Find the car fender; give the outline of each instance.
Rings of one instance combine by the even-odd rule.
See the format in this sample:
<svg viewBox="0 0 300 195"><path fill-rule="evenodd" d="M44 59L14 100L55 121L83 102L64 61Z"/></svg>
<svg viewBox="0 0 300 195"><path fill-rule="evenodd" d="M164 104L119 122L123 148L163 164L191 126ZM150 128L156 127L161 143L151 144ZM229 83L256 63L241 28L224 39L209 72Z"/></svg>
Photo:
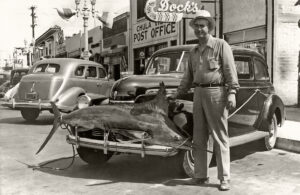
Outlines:
<svg viewBox="0 0 300 195"><path fill-rule="evenodd" d="M18 91L20 83L17 84L13 87L11 88L5 93L4 98L5 101L10 101L12 98L17 97L18 93Z"/></svg>
<svg viewBox="0 0 300 195"><path fill-rule="evenodd" d="M86 91L83 89L79 87L73 87L68 89L59 96L57 101L56 102L57 107L62 111L69 112L74 110L77 106L77 98L81 95L86 94Z"/></svg>
<svg viewBox="0 0 300 195"><path fill-rule="evenodd" d="M280 97L274 94L269 95L264 102L263 107L262 107L258 116L254 124L254 126L257 130L262 131L269 131L273 115L275 114L277 119L278 123L281 127L283 125L286 117L285 114L285 108L283 102Z"/></svg>
<svg viewBox="0 0 300 195"><path fill-rule="evenodd" d="M107 104L108 102L108 98L109 99L107 96L100 94L91 93L87 93L86 96L88 96L91 102L90 104L93 105ZM105 101L106 99L107 101Z"/></svg>

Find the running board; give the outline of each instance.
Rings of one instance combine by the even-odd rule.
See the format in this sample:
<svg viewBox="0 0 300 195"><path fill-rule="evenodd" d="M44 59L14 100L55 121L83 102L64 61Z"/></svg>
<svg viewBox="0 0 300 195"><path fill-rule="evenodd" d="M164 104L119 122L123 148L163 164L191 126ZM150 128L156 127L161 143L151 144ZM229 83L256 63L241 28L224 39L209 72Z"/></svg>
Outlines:
<svg viewBox="0 0 300 195"><path fill-rule="evenodd" d="M243 144L257 140L261 139L267 136L268 136L269 133L268 132L258 131L253 131L253 132L242 135L237 136L233 137L231 137L229 143L230 141L230 147L232 147Z"/></svg>

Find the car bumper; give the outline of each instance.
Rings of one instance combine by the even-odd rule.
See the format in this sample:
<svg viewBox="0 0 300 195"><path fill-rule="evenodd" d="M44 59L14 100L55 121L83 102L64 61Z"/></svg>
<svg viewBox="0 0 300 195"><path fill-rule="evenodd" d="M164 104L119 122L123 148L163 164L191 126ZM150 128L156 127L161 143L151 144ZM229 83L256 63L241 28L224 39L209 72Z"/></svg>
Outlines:
<svg viewBox="0 0 300 195"><path fill-rule="evenodd" d="M52 110L52 106L51 106L50 102L46 102L41 100L33 101L16 101L13 97L10 101L3 103L2 102L2 106L8 107L13 109L17 109L30 108L42 110ZM69 106L65 106L58 104L56 105L61 112L68 112L74 110L74 107Z"/></svg>
<svg viewBox="0 0 300 195"><path fill-rule="evenodd" d="M35 108L41 110L48 110L52 109L50 102L42 102L41 100L33 101L15 102L17 101L13 98L8 102L6 102L2 104L3 106L8 107L15 109L30 108Z"/></svg>
<svg viewBox="0 0 300 195"><path fill-rule="evenodd" d="M67 135L66 139L67 143L80 147L92 148L96 149L103 150L106 155L107 151L125 153L139 154L143 157L146 155L165 156L165 157L169 156L173 156L177 154L178 153L178 149L172 147L156 145L147 145L132 143L126 143L110 141L98 140L91 139L87 138L83 138L77 137L73 135Z"/></svg>

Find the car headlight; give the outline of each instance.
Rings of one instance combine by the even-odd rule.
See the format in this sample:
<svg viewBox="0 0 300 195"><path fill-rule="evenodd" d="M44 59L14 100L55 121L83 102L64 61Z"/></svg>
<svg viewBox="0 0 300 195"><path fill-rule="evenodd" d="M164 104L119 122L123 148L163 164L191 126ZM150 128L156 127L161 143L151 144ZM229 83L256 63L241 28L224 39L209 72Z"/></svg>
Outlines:
<svg viewBox="0 0 300 195"><path fill-rule="evenodd" d="M78 108L80 109L84 108L89 107L91 102L91 98L86 95L81 95L83 96L79 96L77 100L78 104Z"/></svg>

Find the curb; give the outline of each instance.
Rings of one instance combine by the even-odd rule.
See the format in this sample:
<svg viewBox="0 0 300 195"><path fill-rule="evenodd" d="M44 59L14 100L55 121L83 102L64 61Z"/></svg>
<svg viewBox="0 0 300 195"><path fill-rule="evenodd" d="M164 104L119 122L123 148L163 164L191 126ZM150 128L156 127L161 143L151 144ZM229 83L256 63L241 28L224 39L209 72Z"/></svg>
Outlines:
<svg viewBox="0 0 300 195"><path fill-rule="evenodd" d="M279 149L281 149L297 153L300 153L300 141L296 140L294 140L283 138L278 137L276 143L275 147Z"/></svg>

